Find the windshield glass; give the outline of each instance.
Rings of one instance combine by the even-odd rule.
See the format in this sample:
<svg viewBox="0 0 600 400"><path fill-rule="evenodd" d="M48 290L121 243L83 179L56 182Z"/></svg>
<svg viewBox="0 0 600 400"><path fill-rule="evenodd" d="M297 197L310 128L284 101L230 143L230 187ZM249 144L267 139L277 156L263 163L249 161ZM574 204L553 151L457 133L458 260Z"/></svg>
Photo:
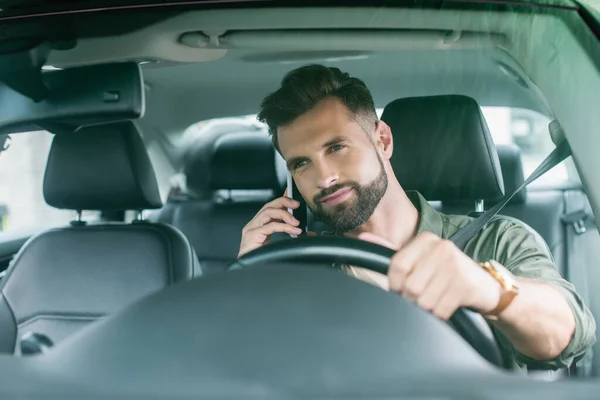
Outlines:
<svg viewBox="0 0 600 400"><path fill-rule="evenodd" d="M600 211L600 112L600 27L597 1L585 0L586 8L571 0L501 1L296 2L288 5L253 1L122 1L0 1L0 150L6 134L11 136L0 156L0 328L0 351L17 357L39 353L40 362L16 363L15 376L32 368L43 383L59 377L65 387L105 394L160 395L198 390L221 395L221 389L247 394L296 393L363 394L363 386L420 397L485 397L486 378L516 394L533 394L517 385L600 378L600 344L596 340L596 321L600 321L600 237L594 211ZM551 154L567 142L572 153L509 200L496 215L478 225Z"/></svg>

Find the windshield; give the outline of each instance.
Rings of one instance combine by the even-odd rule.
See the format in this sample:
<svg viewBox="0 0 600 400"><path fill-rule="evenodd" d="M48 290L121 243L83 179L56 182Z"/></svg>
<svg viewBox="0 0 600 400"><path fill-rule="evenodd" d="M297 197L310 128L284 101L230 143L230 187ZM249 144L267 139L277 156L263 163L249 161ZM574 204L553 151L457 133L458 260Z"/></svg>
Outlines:
<svg viewBox="0 0 600 400"><path fill-rule="evenodd" d="M159 1L0 1L0 263L0 333L0 352L15 358L36 354L32 362L11 364L15 377L35 373L32 383L58 381L62 386L101 395L219 394L324 393L356 396L371 392L446 398L481 397L500 385L512 395L535 395L540 388L576 399L575 390L600 378L600 345L595 339L600 316L600 237L595 216L600 209L599 104L600 82L600 2L576 1L312 2L281 5L269 2ZM564 159L499 207L557 148L566 149ZM558 389L536 385L556 380ZM499 212L478 225L490 210Z"/></svg>

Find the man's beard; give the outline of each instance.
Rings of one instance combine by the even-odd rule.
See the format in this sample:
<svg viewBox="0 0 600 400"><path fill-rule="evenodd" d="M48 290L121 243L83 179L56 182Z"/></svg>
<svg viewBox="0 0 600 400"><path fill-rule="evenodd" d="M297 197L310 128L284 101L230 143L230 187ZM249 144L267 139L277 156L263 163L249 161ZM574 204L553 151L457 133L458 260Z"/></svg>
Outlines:
<svg viewBox="0 0 600 400"><path fill-rule="evenodd" d="M310 208L316 218L322 220L326 223L331 226L336 234L342 234L354 231L364 224L372 215L387 189L388 183L388 178L380 157L379 162L381 168L378 176L369 183L365 185L361 185L354 181L348 181L336 184L323 190L313 198L314 206ZM340 204L324 209L321 199L341 189L352 188L355 193L355 199L346 201Z"/></svg>

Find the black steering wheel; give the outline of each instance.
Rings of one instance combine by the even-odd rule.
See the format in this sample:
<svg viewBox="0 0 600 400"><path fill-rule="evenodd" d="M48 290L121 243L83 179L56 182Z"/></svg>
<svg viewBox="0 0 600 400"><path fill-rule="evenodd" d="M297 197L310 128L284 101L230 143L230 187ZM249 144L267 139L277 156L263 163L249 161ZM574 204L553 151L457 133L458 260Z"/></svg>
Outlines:
<svg viewBox="0 0 600 400"><path fill-rule="evenodd" d="M290 262L299 261L318 264L345 264L358 266L387 275L391 259L395 252L388 248L367 241L342 237L324 237L304 237L274 242L261 247L242 256L229 269L239 269L276 262ZM497 343L489 326L480 314L464 308L459 308L451 317L449 321L455 330L485 359L496 366L502 367L503 363ZM400 295L398 299L404 299Z"/></svg>

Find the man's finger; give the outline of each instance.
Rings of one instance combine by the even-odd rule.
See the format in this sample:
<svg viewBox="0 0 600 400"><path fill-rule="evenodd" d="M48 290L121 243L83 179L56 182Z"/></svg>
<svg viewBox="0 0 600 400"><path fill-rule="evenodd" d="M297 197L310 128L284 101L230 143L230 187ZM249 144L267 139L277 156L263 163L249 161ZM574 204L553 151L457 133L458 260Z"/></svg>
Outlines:
<svg viewBox="0 0 600 400"><path fill-rule="evenodd" d="M433 276L416 301L420 307L428 311L432 311L440 302L443 296L447 290L453 278L443 270L438 270L438 273Z"/></svg>
<svg viewBox="0 0 600 400"><path fill-rule="evenodd" d="M285 223L275 222L271 222L266 225L255 229L255 232L259 234L268 236L276 232L287 233L293 235L298 235L302 233L302 230L300 229Z"/></svg>
<svg viewBox="0 0 600 400"><path fill-rule="evenodd" d="M392 258L388 274L390 282L390 289L394 291L403 291L406 279L420 260L427 257L435 245L436 241L441 240L433 234L424 234L414 239L398 251Z"/></svg>
<svg viewBox="0 0 600 400"><path fill-rule="evenodd" d="M427 253L419 260L416 263L405 278L403 286L403 292L411 298L418 299L424 291L438 270L438 258L435 253Z"/></svg>
<svg viewBox="0 0 600 400"><path fill-rule="evenodd" d="M285 209L267 208L257 214L255 218L248 224L248 229L258 228L267 224L272 221L283 221L289 224L296 226L299 224L299 221L295 218Z"/></svg>
<svg viewBox="0 0 600 400"><path fill-rule="evenodd" d="M456 284L456 280L452 280L435 306L433 308L431 312L441 319L445 321L449 319L459 307L461 303L461 294L459 290L459 285Z"/></svg>
<svg viewBox="0 0 600 400"><path fill-rule="evenodd" d="M264 210L268 208L276 208L283 209L288 208L295 209L299 207L300 203L293 199L288 197L280 197L270 202L265 204L259 211L259 213Z"/></svg>
<svg viewBox="0 0 600 400"><path fill-rule="evenodd" d="M430 284L432 279L436 279L440 275L451 277L454 270L451 266L453 261L452 253L453 249L448 250L448 242L441 240L435 240L433 244L427 245L428 250L418 261L406 278L404 290L410 295L418 299L425 290Z"/></svg>

